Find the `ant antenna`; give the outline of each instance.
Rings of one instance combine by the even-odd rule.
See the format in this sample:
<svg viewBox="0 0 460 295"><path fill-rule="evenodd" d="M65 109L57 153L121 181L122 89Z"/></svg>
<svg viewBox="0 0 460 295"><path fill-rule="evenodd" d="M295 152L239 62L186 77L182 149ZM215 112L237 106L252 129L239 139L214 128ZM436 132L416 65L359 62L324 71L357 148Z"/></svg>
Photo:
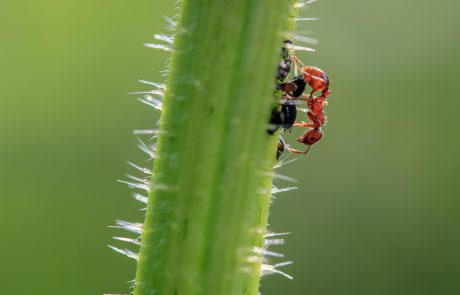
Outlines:
<svg viewBox="0 0 460 295"><path fill-rule="evenodd" d="M305 65L294 53L293 56L294 62L296 74L297 76L297 70L305 67ZM301 72L303 73L302 69ZM299 66L300 63L300 68Z"/></svg>

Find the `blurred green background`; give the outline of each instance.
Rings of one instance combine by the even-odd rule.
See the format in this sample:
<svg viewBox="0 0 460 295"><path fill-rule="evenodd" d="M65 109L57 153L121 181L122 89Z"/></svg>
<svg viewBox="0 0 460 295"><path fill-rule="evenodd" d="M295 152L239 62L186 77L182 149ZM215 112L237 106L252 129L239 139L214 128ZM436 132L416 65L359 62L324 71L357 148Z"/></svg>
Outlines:
<svg viewBox="0 0 460 295"><path fill-rule="evenodd" d="M263 295L288 294L341 295L460 295L460 190L459 119L460 101L456 92L460 77L459 1L407 0L403 1L323 0L310 6L301 16L320 17L321 21L304 23L298 28L321 40L317 53L302 56L303 61L326 69L331 78L333 91L328 109L329 122L324 139L313 148L311 154L282 169L283 173L298 178L301 189L280 195L272 208L271 225L273 230L293 232L281 250L294 264L283 269L295 277L293 281L277 276L263 278ZM151 127L156 123L157 114L138 103L128 92L146 89L137 79L160 81L167 54L142 47L142 43L151 41L153 33L167 30L163 17L172 14L173 1L1 1L0 7L0 218L2 241L0 245L0 294L93 294L128 292L127 281L134 277L135 263L105 247L119 231L107 228L117 218L141 222L140 205L130 198L128 188L114 181L132 170L123 160L142 163L144 156L136 149L131 130Z"/></svg>

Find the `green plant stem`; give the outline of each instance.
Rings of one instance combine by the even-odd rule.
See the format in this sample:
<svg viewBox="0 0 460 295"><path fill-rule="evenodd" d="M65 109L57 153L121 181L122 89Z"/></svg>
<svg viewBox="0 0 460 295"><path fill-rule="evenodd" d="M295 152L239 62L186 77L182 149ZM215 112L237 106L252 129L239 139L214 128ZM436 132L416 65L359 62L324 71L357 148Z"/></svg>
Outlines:
<svg viewBox="0 0 460 295"><path fill-rule="evenodd" d="M201 294L224 295L257 294L262 256L254 253L254 247L263 247L268 215L268 208L277 136L269 136L266 131L273 98L273 82L279 58L279 50L286 33L292 2L283 0L213 0L207 1L185 0L181 3L179 20L161 120L157 152L138 262L135 290L135 295L196 295Z"/></svg>

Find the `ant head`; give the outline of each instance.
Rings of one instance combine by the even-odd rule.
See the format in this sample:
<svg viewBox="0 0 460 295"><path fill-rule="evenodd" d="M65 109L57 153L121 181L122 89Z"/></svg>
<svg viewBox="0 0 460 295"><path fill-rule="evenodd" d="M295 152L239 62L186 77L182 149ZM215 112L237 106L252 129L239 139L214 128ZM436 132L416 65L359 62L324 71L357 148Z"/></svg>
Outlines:
<svg viewBox="0 0 460 295"><path fill-rule="evenodd" d="M318 68L310 66L309 66L302 68L302 74L305 80L314 91L322 91L328 89L329 85L329 79L326 73L322 70Z"/></svg>
<svg viewBox="0 0 460 295"><path fill-rule="evenodd" d="M319 128L313 128L315 129L310 129L297 139L298 142L301 143L308 145L312 145L314 144L322 138L323 134L322 130Z"/></svg>

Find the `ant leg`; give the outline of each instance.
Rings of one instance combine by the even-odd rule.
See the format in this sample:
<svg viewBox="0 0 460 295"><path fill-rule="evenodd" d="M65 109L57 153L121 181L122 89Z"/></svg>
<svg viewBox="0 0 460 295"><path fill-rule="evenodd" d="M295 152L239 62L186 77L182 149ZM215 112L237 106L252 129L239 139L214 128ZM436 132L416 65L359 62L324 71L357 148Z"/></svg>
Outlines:
<svg viewBox="0 0 460 295"><path fill-rule="evenodd" d="M308 147L306 151L304 151L304 152L289 148L288 147L288 152L296 154L307 154L309 152L311 145L308 145Z"/></svg>
<svg viewBox="0 0 460 295"><path fill-rule="evenodd" d="M299 122L295 121L297 122L294 122L293 127L301 127L303 128L314 127L314 124L307 122L303 121Z"/></svg>
<svg viewBox="0 0 460 295"><path fill-rule="evenodd" d="M306 102L310 102L311 100L309 96L307 94L303 93L298 97L294 97L293 99Z"/></svg>
<svg viewBox="0 0 460 295"><path fill-rule="evenodd" d="M302 100L304 100L309 101L314 99L312 95L310 95L312 94L308 95L304 93L303 92L301 96Z"/></svg>

